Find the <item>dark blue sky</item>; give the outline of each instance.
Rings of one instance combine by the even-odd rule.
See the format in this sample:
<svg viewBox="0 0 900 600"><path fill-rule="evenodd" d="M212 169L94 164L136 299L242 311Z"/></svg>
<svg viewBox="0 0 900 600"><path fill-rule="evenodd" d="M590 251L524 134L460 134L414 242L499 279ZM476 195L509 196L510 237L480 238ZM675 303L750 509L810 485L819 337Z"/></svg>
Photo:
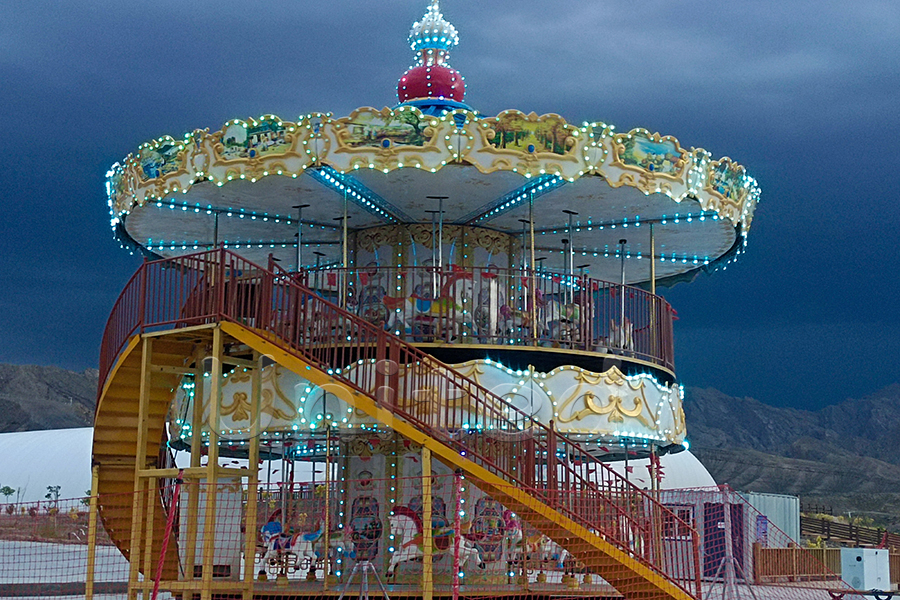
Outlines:
<svg viewBox="0 0 900 600"><path fill-rule="evenodd" d="M734 396L751 396L768 403L810 408L868 394L900 379L895 364L900 352L900 302L897 297L900 155L900 7L896 0L696 2L445 0L441 6L462 37L451 63L468 78L468 103L488 115L507 109L559 113L571 122L606 120L622 131L638 126L678 137L684 147L698 146L746 165L764 191L749 238L749 250L735 266L663 292L680 314L676 332L679 376L687 386L712 386ZM357 107L394 105L396 80L413 60L405 40L410 24L424 13L426 0L384 2L277 0L264 2L159 0L149 3L102 0L0 0L0 104L4 120L0 148L0 202L3 206L0 273L0 362L50 364L78 370L96 366L100 339L111 305L139 262L112 241L103 183L108 167L149 139L205 127L217 130L226 120L273 113L289 120L316 110L344 116Z"/></svg>

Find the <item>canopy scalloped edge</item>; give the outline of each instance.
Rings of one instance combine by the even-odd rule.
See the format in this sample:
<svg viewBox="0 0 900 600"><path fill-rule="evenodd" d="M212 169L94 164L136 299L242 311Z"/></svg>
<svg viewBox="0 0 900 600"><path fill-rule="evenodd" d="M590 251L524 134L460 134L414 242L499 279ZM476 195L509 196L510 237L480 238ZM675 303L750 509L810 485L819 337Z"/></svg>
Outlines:
<svg viewBox="0 0 900 600"><path fill-rule="evenodd" d="M603 177L611 187L629 186L647 194L665 194L677 203L689 196L698 201L704 210L713 211L748 232L761 191L755 179L747 174L745 168L727 157L715 160L702 148L683 149L675 138L639 129L617 134L613 126L598 122L577 127L555 114L539 115L510 110L488 119L466 110L456 110L439 117L425 115L413 106L401 106L394 109L359 108L347 117L336 119L330 114L312 113L293 123L268 114L256 119L228 121L220 131L196 130L179 140L166 136L141 145L138 151L113 166L107 175L107 192L113 227L136 206L177 193L187 193L196 182L209 181L220 187L234 180L256 181L271 175L299 177L308 169L328 166L342 173L371 168L387 173L404 167L436 172L449 164L469 164L485 174L498 171L516 172L527 178L550 174L571 182L583 177Z"/></svg>

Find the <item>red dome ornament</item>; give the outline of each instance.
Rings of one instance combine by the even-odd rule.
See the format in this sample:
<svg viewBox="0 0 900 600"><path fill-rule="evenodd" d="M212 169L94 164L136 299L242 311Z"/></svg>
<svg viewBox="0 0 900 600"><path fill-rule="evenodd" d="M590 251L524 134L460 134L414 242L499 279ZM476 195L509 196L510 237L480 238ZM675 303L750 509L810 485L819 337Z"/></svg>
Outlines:
<svg viewBox="0 0 900 600"><path fill-rule="evenodd" d="M426 98L441 98L448 99L458 102L463 102L465 95L465 83L460 73L452 68L438 64L432 65L421 65L408 70L401 78L398 84L398 95L400 102Z"/></svg>

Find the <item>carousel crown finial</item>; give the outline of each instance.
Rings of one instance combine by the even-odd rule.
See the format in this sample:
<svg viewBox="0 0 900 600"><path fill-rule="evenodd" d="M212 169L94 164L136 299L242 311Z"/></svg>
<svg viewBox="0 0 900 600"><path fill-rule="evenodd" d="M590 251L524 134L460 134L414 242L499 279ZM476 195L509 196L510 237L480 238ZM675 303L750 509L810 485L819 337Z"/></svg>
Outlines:
<svg viewBox="0 0 900 600"><path fill-rule="evenodd" d="M428 64L430 54L434 59L434 63L438 64L447 59L450 49L460 43L456 28L444 18L440 10L439 0L432 0L422 20L414 23L409 34L409 41L411 49L421 54L419 59L421 64Z"/></svg>

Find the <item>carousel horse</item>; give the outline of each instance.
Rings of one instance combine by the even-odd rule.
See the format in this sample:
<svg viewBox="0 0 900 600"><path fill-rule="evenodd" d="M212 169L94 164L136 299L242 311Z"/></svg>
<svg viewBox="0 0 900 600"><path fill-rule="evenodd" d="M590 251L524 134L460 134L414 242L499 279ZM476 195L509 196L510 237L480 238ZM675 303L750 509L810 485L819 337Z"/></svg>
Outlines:
<svg viewBox="0 0 900 600"><path fill-rule="evenodd" d="M267 543L267 551L263 558L264 563L273 567L286 562L289 567L313 568L319 557L315 547L324 532L321 525L317 531L306 533L293 533L293 528L287 533L281 533L270 537Z"/></svg>
<svg viewBox="0 0 900 600"><path fill-rule="evenodd" d="M614 320L610 319L610 334L608 340L610 349L634 350L634 327L632 322L626 316L621 326L616 325Z"/></svg>
<svg viewBox="0 0 900 600"><path fill-rule="evenodd" d="M466 312L466 307L473 307L473 273L455 270L447 275L437 297L433 298L423 294L418 286L416 291L408 297L396 297L384 296L381 300L386 310L386 329L416 336L423 341L432 341L436 336L454 339L472 327L472 315Z"/></svg>
<svg viewBox="0 0 900 600"><path fill-rule="evenodd" d="M543 315L548 327L550 337L555 340L577 341L581 319L581 306L576 303L564 303L554 300L550 300L545 303Z"/></svg>
<svg viewBox="0 0 900 600"><path fill-rule="evenodd" d="M292 568L312 569L324 553L324 538L322 525L316 532L302 533L280 533L266 537L265 530L268 524L264 528L263 536L266 543L267 551L263 559L264 565L277 566L283 563ZM329 554L342 554L350 558L356 557L350 528L343 528L332 532L329 536Z"/></svg>
<svg viewBox="0 0 900 600"><path fill-rule="evenodd" d="M261 540L267 547L271 539L282 534L283 530L281 522L281 517L282 513L281 509L277 509L271 514L266 523L260 528Z"/></svg>
<svg viewBox="0 0 900 600"><path fill-rule="evenodd" d="M521 523L511 510L507 509L502 514L505 546L505 551L508 563L520 562L523 557L525 552L525 541L524 532Z"/></svg>
<svg viewBox="0 0 900 600"><path fill-rule="evenodd" d="M398 546L391 556L391 560L385 576L389 578L394 576L397 566L401 563L420 559L424 556L422 524L420 517L413 511L407 507L400 506L392 510L389 517L390 527L390 532ZM452 528L443 528L434 530L433 535L434 554L438 555L453 551L453 537L456 535ZM461 569L471 558L478 558L478 567L484 569L485 565L476 546L462 536L459 542L459 564Z"/></svg>
<svg viewBox="0 0 900 600"><path fill-rule="evenodd" d="M544 534L540 534L532 537L523 538L521 542L525 557L530 561L534 561L540 564L547 562L552 562L557 569L564 569L566 559L569 557L569 552Z"/></svg>

